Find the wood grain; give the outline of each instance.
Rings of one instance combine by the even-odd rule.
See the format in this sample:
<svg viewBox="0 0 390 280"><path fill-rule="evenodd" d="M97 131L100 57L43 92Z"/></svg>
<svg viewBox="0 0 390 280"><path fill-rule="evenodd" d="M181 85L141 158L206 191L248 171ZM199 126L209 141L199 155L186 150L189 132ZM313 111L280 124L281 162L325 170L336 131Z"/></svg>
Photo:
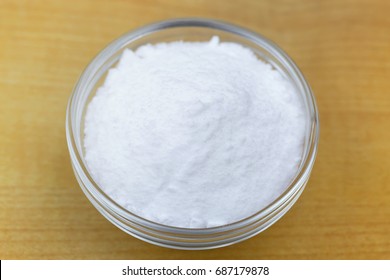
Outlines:
<svg viewBox="0 0 390 280"><path fill-rule="evenodd" d="M233 1L148 1L16 1L0 0L0 259L345 259L390 259L390 30L390 1L348 0L312 1L308 0L262 1L249 0ZM315 93L320 111L321 131L319 154L307 189L292 210L276 224L261 234L242 243L221 249L193 252L166 249L145 243L129 236L114 227L99 214L84 196L77 183L72 172L65 139L65 110L70 93L83 68L107 43L129 30L157 20L188 16L197 16L221 19L244 26L262 34L276 42L291 55L305 74Z"/></svg>

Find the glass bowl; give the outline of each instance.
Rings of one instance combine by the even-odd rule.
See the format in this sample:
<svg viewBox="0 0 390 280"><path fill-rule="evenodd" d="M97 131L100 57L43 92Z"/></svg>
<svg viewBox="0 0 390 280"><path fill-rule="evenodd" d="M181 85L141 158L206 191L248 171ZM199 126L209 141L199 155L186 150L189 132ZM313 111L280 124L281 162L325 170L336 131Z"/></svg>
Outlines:
<svg viewBox="0 0 390 280"><path fill-rule="evenodd" d="M102 215L119 228L131 235L150 243L166 247L181 249L204 249L215 248L230 245L254 236L269 227L284 215L296 201L302 192L308 180L314 163L317 150L319 134L319 125L318 114L314 96L308 84L295 64L279 47L261 35L231 24L213 20L188 18L163 21L143 27L125 34L110 44L96 56L83 72L77 83L69 100L66 117L66 135L71 160L75 175L85 195ZM143 44L176 41L208 41L214 35L219 36L220 40L238 43L251 49L261 59L269 63L294 85L304 101L307 118L306 132L303 155L296 175L292 182L280 196L269 205L255 214L239 221L227 225L209 228L179 228L156 223L145 219L130 212L114 201L102 190L89 173L84 157L83 138L83 129L85 113L89 102L99 87L103 84L107 71L117 63L124 49L129 48L134 50Z"/></svg>

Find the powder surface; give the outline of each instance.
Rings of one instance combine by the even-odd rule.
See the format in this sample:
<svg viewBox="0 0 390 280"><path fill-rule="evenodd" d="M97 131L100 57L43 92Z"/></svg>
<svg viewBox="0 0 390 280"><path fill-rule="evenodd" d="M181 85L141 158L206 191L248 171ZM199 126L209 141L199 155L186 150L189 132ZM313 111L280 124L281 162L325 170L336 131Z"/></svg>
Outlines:
<svg viewBox="0 0 390 280"><path fill-rule="evenodd" d="M91 175L105 192L113 199L132 212L147 219L166 225L189 228L200 228L224 225L247 217L267 206L283 192L296 174L302 156L305 128L305 113L302 101L292 84L270 65L258 59L251 50L235 43L220 42L218 37L214 37L208 42L173 42L142 46L135 51L125 50L115 68L110 69L105 81L89 104L85 121L85 158Z"/></svg>

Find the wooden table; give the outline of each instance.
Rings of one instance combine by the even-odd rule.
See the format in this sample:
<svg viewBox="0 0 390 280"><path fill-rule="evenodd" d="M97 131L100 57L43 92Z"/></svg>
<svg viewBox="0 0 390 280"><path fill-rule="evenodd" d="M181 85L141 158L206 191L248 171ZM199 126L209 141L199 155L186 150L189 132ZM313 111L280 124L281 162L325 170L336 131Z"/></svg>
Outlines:
<svg viewBox="0 0 390 280"><path fill-rule="evenodd" d="M292 259L390 259L390 16L390 2L378 0L284 1L206 1L84 1L0 1L0 259ZM312 176L303 195L289 213L268 230L249 240L223 249L191 252L161 248L138 240L122 232L105 220L93 207L83 194L76 181L71 168L65 137L65 108L73 87L84 67L107 43L129 30L157 20L189 16L197 16L221 19L241 25L263 34L279 44L298 64L314 90L320 111L321 131L319 152Z"/></svg>

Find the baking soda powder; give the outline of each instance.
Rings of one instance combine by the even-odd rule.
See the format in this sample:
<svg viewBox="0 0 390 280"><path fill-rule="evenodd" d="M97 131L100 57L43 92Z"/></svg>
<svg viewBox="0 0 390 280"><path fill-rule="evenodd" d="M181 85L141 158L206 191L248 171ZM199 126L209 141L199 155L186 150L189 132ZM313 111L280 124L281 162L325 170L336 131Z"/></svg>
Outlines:
<svg viewBox="0 0 390 280"><path fill-rule="evenodd" d="M135 51L125 50L116 66L109 71L104 84L98 90L88 107L85 122L85 157L90 173L98 184L112 199L135 214L152 221L171 226L190 228L201 228L225 225L250 216L270 204L284 191L296 174L302 157L305 131L305 112L301 98L292 84L270 65L258 59L251 50L235 43L221 42L215 37L208 42L176 42L142 46Z"/></svg>

